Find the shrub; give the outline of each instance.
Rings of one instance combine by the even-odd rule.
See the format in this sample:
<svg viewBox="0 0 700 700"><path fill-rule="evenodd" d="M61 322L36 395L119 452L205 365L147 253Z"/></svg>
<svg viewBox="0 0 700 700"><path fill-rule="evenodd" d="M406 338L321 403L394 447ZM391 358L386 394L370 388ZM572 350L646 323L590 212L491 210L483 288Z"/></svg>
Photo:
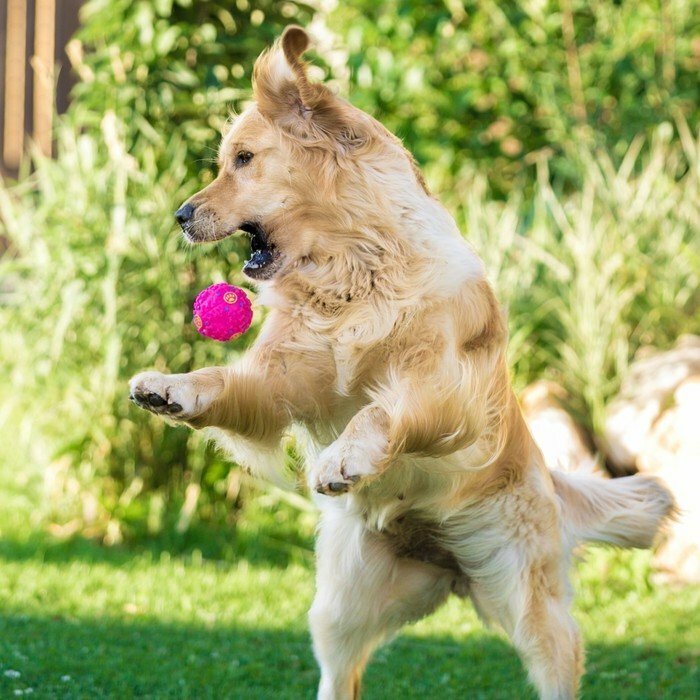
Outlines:
<svg viewBox="0 0 700 700"><path fill-rule="evenodd" d="M141 368L152 367L176 372L228 360L243 340L231 349L197 338L187 319L192 282L222 279L238 262L234 248L225 245L201 258L184 250L172 230L169 213L173 196L185 196L184 143L177 137L144 149L140 163L126 153L123 127L111 112L103 118L101 135L78 134L70 122L61 123L57 161L38 158L34 176L13 190L0 189L0 216L11 245L0 266L3 283L0 358L13 388L3 399L4 411L25 414L28 445L49 446L33 455L52 463L47 472L72 498L63 517L82 511L82 525L104 530L110 521L133 528L160 527L170 499L190 485L189 499L203 488L207 508L221 511L228 467L214 459L194 432L171 427L131 407L126 399L126 379ZM582 192L561 199L552 190L544 162L533 201L526 203L514 194L504 202L491 199L483 178L461 184L450 203L482 257L510 315L511 354L517 386L547 372L560 380L573 396L578 413L594 428L599 425L605 401L613 394L635 348L642 343L669 345L679 333L691 329L698 310L699 261L693 238L700 227L700 140L687 133L683 148L669 141L670 125L660 127L648 154L637 167L640 142L636 142L617 171L606 155L579 155L587 164ZM174 167L161 171L155 164L155 151L169 155Z"/></svg>
<svg viewBox="0 0 700 700"><path fill-rule="evenodd" d="M70 50L80 78L73 92L74 105L81 110L95 129L105 109L112 110L127 127L127 146L130 153L149 132L144 123L162 138L176 131L184 141L187 173L200 179L210 177L221 131L231 110L237 110L249 96L249 81L254 59L278 37L285 25L291 22L307 24L314 13L307 4L290 0L279 2L271 0L89 0L80 11L82 25ZM166 158L157 160L162 168L171 167ZM134 119L141 123L131 129Z"/></svg>
<svg viewBox="0 0 700 700"><path fill-rule="evenodd" d="M435 163L445 176L478 170L488 173L490 185L501 194L534 181L536 154L543 151L551 154L551 174L568 187L579 187L582 182L577 143L584 140L591 148L604 147L619 161L634 137L682 114L693 125L700 117L697 77L700 66L700 9L697 0L619 2L574 0L535 2L439 2L435 0L393 0L381 3L364 0L340 4L330 18L330 25L342 35L349 50L351 96L355 104L371 112L402 138L421 163Z"/></svg>

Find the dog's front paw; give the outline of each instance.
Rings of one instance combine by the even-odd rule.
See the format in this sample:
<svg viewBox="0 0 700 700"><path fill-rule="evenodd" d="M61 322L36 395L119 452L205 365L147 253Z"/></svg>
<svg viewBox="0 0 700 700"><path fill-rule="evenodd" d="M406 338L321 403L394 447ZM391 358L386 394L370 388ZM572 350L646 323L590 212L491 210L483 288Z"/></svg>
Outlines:
<svg viewBox="0 0 700 700"><path fill-rule="evenodd" d="M361 484L363 480L375 472L367 455L356 445L349 445L336 441L321 453L308 478L310 487L317 492L329 496L340 496Z"/></svg>
<svg viewBox="0 0 700 700"><path fill-rule="evenodd" d="M185 420L195 414L197 403L197 397L183 375L166 375L153 371L140 373L131 379L129 398L138 406L159 415L177 420Z"/></svg>

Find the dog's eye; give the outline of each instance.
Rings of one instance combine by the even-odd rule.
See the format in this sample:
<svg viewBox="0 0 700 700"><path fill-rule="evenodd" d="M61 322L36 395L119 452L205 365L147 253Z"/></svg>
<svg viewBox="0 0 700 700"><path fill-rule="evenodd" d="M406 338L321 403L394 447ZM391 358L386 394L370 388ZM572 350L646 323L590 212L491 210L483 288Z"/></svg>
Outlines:
<svg viewBox="0 0 700 700"><path fill-rule="evenodd" d="M245 151L241 151L236 154L235 163L236 167L240 167L246 165L252 160L253 156L252 152Z"/></svg>

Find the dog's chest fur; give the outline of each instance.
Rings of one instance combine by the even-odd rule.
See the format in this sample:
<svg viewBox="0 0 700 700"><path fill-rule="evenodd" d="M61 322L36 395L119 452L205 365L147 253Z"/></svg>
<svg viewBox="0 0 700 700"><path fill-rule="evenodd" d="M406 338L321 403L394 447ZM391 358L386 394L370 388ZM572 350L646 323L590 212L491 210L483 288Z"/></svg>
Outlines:
<svg viewBox="0 0 700 700"><path fill-rule="evenodd" d="M350 344L339 344L333 350L333 355L336 373L336 392L342 396L346 396L351 393L354 382L357 375L357 369L363 354L361 347Z"/></svg>

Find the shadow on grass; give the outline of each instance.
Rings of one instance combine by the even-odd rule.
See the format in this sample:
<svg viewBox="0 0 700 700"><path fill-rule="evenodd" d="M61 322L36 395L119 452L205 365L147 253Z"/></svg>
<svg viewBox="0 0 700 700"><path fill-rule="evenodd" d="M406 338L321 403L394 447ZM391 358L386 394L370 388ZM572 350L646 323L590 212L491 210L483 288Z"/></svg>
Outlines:
<svg viewBox="0 0 700 700"><path fill-rule="evenodd" d="M84 697L227 698L314 698L318 674L307 633L301 630L261 630L170 625L135 618L132 622L15 616L0 616L0 695L4 697L32 688L32 697L80 698ZM376 654L365 677L365 699L422 698L535 698L534 693L526 686L523 671L512 649L498 637L481 633L462 641L444 637L402 637ZM597 645L589 649L589 674L584 683L583 698L696 698L698 676L691 658L679 658L659 647Z"/></svg>
<svg viewBox="0 0 700 700"><path fill-rule="evenodd" d="M155 561L163 557L184 558L194 558L232 564L244 559L252 564L284 569L293 563L311 564L314 558L312 540L286 530L282 532L270 527L260 526L243 529L198 525L181 534L171 529L152 537L144 537L130 541L124 545L104 546L97 541L80 536L58 539L44 532L35 531L19 539L0 539L0 560L11 561L43 560L53 562L62 562L74 560L120 566L145 553Z"/></svg>
<svg viewBox="0 0 700 700"><path fill-rule="evenodd" d="M49 617L0 614L0 698L31 687L35 698L131 697L314 698L318 675L307 631L297 622L280 630L169 624L142 617L88 620L59 616ZM419 698L423 700L458 698L535 698L513 649L499 637L480 630L464 640L435 634L417 637L410 631L376 653L366 675L364 699ZM156 559L164 555L186 558L201 550L203 558L219 559L224 567L240 558L281 569L299 557L307 564L311 553L304 547L301 555L282 541L269 546L259 531L240 531L225 547L222 540L202 550L209 537L231 537L231 531L213 533L200 527L175 540L163 537L122 548L106 548L82 537L60 542L40 532L18 540L0 539L0 576L3 562L43 561L54 562L78 561L121 568L145 553ZM589 644L583 699L696 698L700 682L698 655L675 647L670 636L667 644ZM18 679L7 671L19 671ZM123 615L121 606L113 615Z"/></svg>

